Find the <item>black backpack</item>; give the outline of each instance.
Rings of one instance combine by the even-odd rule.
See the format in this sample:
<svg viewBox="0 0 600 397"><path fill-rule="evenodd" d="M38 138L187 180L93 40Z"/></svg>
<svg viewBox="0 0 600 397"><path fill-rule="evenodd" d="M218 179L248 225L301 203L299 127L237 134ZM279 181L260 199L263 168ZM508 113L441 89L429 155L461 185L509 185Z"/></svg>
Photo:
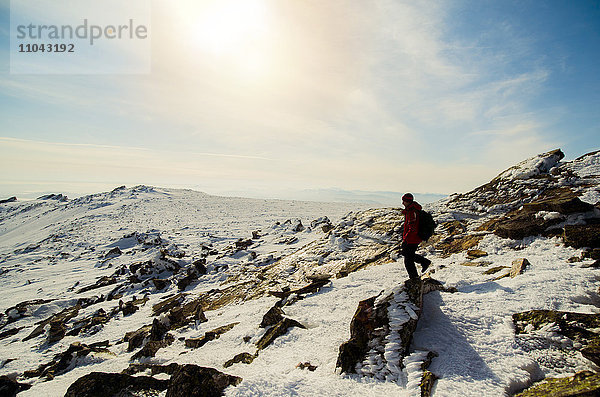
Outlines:
<svg viewBox="0 0 600 397"><path fill-rule="evenodd" d="M421 240L426 241L433 235L436 227L436 223L431 214L423 210L419 210L417 213L418 221L418 235Z"/></svg>

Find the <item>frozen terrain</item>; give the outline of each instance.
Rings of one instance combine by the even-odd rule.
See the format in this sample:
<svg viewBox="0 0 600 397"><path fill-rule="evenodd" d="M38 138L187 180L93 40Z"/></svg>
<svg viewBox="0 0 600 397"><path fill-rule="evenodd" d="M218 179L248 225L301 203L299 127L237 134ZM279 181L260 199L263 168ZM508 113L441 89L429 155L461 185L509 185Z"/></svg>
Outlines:
<svg viewBox="0 0 600 397"><path fill-rule="evenodd" d="M433 396L508 396L545 377L568 376L582 370L598 369L578 352L577 343L559 334L551 326L516 336L512 314L537 309L599 313L598 271L582 249L566 246L559 235L551 231L520 238L505 238L480 226L539 198L544 191L568 186L584 203L598 204L598 153L567 163L560 163L561 156L547 154L521 163L497 176L489 185L427 206L439 222L438 234L422 251L434 262L428 274L456 293L437 291L426 294L410 350L403 367L387 365L387 378L336 371L339 346L350 338L350 324L359 302L385 291L395 291L396 304L390 310L391 322L401 325L400 317L415 314L399 306L403 301L398 288L408 276L395 249L402 219L398 209L367 209L362 205L216 197L193 191L137 186L65 201L58 197L0 204L0 373L32 386L18 396L62 396L73 382L89 372L121 372L133 364L197 364L243 378L239 385L226 388L226 396L281 396L418 395L423 352L437 352L428 369L438 377ZM280 299L279 292L296 291L316 280L325 280L319 289L285 295L284 314L305 327L293 326L257 354L250 364L239 362L224 368L224 363L241 353L253 353L268 329L259 326L263 317ZM130 348L125 335L153 323L154 318L168 325L173 338L150 356L139 356L140 348ZM91 345L108 341L107 348L68 361L66 366L43 376L23 376L68 349L75 342ZM173 318L155 307L170 298L177 298L180 306L191 302L201 296L205 319L197 313L175 327ZM566 215L556 211L538 211L535 217L556 227L583 224L599 215L598 208ZM529 265L519 276L499 278L492 268L510 267L518 259L527 257ZM227 327L217 337L193 348L196 339L221 327ZM455 241L475 242L465 249L454 249ZM75 308L72 316L51 317ZM459 233L449 232L452 225L464 229ZM473 259L473 249L485 253ZM390 350L385 353L390 360L397 354Z"/></svg>

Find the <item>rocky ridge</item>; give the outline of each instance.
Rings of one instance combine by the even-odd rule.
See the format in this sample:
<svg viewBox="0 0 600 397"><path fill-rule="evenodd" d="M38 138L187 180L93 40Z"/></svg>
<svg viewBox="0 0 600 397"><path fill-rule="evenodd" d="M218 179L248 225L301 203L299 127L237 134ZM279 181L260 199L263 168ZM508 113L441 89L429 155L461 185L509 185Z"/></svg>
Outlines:
<svg viewBox="0 0 600 397"><path fill-rule="evenodd" d="M269 229L254 230L246 237L225 238L207 232L195 245L178 243L177 226L169 233L156 229L130 232L102 245L81 241L71 244L72 233L55 234L2 254L4 278L18 271L11 259L52 262L93 260L104 275L85 285L74 284L62 295L19 302L6 308L0 319L0 339L5 343L28 343L45 353L56 352L52 360L16 376L20 382L49 382L70 372L82 361L105 362L128 355L129 366L123 373L89 374L72 384L73 388L97 388L90 379L114 376L120 389L137 388L141 381L152 390L167 390L167 395L177 395L174 388L200 370L172 361L177 368L165 369L161 352L181 345L185 352L203 348L237 329L239 322L213 324L213 314L250 300L278 299L256 323L253 333L244 337L243 351L221 365L226 368L250 364L277 339L294 332L308 332L310 325L286 315L301 300L311 298L332 287L332 281L373 266L394 262L398 257L402 217L399 208L350 212L335 225L326 217L319 217L304 225L298 218L274 223ZM479 244L491 235L504 239L518 251L532 235L554 238L567 245L583 250L573 261L592 266L599 259L598 228L600 223L598 151L564 163L560 149L527 160L500 174L489 183L465 194L456 194L427 207L439 224L435 235L423 248L433 257L466 259L458 265L475 266L495 280L505 277L517 277L532 265L523 257L510 268L487 261L488 252ZM362 376L427 393L435 392L435 374L426 369L438 353L411 348L411 343L423 306L423 295L435 290L438 295L457 290L429 278L416 285L403 284L361 300L350 326L351 339L341 345L337 365L345 376ZM109 207L125 196L134 201L147 195L169 196L151 187L135 187L68 201L64 198L22 204L12 203L3 209L0 227L11 217L19 216L31 220L58 211L75 213L81 222L72 226L74 232L93 219L93 211ZM533 316L527 313L514 314L516 339L530 335L541 338L544 332L558 334L590 361L597 364L596 320L569 319L572 313L547 311ZM104 335L103 328L134 318L147 317L147 324L98 343L84 344L74 339ZM209 376L230 380L218 385L238 384L243 380L218 372ZM54 258L41 258L39 252L56 251ZM151 371L150 376L133 379L133 373ZM49 313L41 321L31 321L39 313ZM153 377L161 373L170 375L170 381ZM315 368L311 363L300 363L298 368ZM576 379L595 380L593 373ZM432 266L430 276L442 269ZM1 367L12 368L10 360Z"/></svg>

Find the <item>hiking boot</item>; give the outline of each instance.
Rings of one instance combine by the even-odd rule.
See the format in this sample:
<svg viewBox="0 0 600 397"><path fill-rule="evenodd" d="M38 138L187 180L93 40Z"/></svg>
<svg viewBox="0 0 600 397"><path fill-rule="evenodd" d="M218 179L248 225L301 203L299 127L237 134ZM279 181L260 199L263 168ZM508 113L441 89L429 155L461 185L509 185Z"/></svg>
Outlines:
<svg viewBox="0 0 600 397"><path fill-rule="evenodd" d="M430 260L426 259L426 262L421 265L422 267L422 274L425 273L428 268L431 264L432 262Z"/></svg>

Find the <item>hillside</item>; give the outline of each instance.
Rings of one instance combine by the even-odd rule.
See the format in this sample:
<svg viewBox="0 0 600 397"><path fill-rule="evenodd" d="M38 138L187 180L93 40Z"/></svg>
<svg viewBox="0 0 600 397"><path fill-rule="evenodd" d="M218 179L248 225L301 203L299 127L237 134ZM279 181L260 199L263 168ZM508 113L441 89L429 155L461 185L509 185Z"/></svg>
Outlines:
<svg viewBox="0 0 600 397"><path fill-rule="evenodd" d="M521 162L472 192L453 195L427 206L439 224L434 236L422 249L434 263L419 285L404 284L407 274L397 253L402 219L400 208L365 209L353 204L303 202L216 197L197 192L137 186L70 200L59 194L25 202L14 201L0 204L0 346L0 374L6 387L20 388L19 396L90 395L99 387L116 387L95 394L148 395L190 395L195 379L208 379L212 391L223 389L226 396L415 395L418 389L436 396L493 396L514 394L542 379L577 376L598 385L597 314L600 303L597 274L600 256L600 153L591 153L567 163L559 149ZM352 360L346 362L341 352L358 340L358 347Z"/></svg>

